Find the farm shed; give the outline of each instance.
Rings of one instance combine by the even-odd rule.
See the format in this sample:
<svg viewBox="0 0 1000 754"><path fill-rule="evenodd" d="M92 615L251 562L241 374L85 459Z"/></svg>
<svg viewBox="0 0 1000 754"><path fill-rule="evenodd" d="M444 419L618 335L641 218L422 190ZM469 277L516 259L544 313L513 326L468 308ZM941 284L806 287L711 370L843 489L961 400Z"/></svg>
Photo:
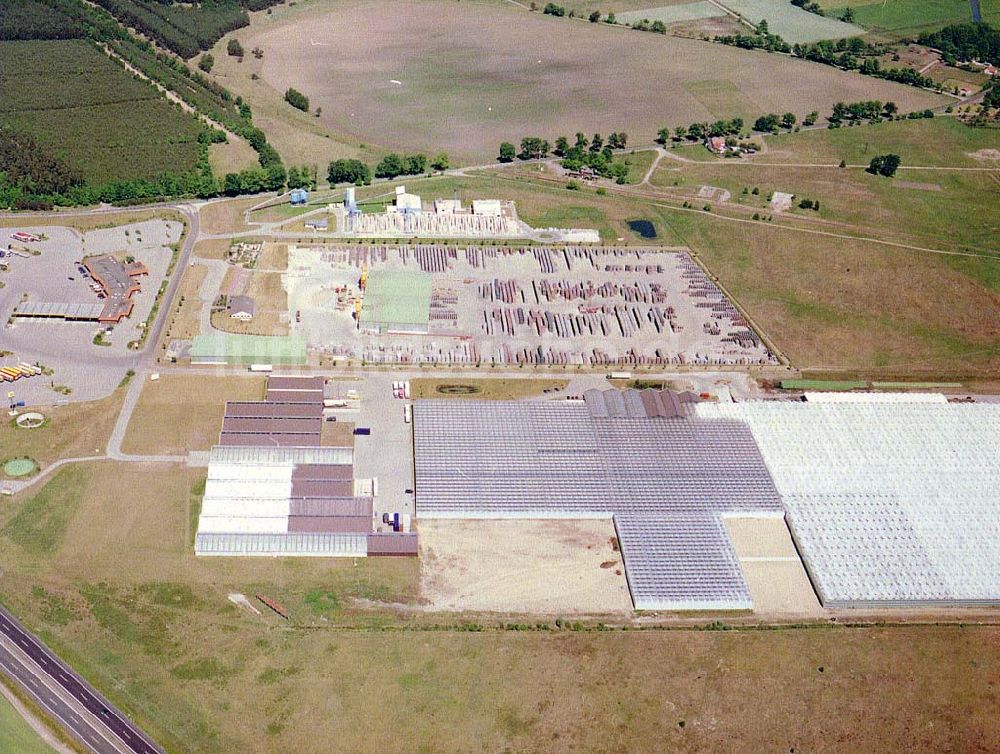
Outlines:
<svg viewBox="0 0 1000 754"><path fill-rule="evenodd" d="M243 321L249 321L255 316L256 308L253 298L244 295L230 296L227 302L227 310L231 318Z"/></svg>

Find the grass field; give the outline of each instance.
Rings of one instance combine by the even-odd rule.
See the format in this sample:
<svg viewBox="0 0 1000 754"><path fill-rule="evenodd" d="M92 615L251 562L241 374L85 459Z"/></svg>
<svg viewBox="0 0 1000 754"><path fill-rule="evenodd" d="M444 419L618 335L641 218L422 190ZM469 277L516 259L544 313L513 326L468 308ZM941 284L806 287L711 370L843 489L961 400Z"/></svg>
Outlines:
<svg viewBox="0 0 1000 754"><path fill-rule="evenodd" d="M227 82L244 95L264 84L277 94L292 86L310 96L310 107L322 107L322 118L301 117L358 143L411 150L446 150L456 160L477 162L494 159L500 142L535 134L553 140L561 134L626 131L635 145L651 142L660 127L717 117L685 85L709 79L729 83L740 108L754 102L758 112L827 110L835 100L894 99L903 110L940 103L938 96L798 60L673 37L638 33L531 13L494 0L403 2L349 0L336 5L276 10L267 20L255 21L242 43L263 49L263 60L245 60L235 77L258 74L261 80L244 84L236 77ZM359 24L378 31L359 36L352 31ZM334 153L333 138L326 159ZM336 50L335 56L317 51Z"/></svg>
<svg viewBox="0 0 1000 754"><path fill-rule="evenodd" d="M53 750L21 716L6 698L0 695L0 751L22 754L53 754Z"/></svg>
<svg viewBox="0 0 1000 754"><path fill-rule="evenodd" d="M133 414L122 445L124 453L145 454L170 454L183 455L192 450L209 450L218 440L226 400L259 400L263 398L266 381L261 377L189 376L162 374L158 381L145 383L139 402Z"/></svg>
<svg viewBox="0 0 1000 754"><path fill-rule="evenodd" d="M986 167L991 165L975 157L974 153L984 149L998 149L998 132L991 129L970 128L952 117L940 117L928 120L907 120L878 124L828 130L824 129L767 137L768 151L754 159L761 162L792 162L838 164L842 159L851 164L868 164L873 156L891 152L901 156L903 166Z"/></svg>
<svg viewBox="0 0 1000 754"><path fill-rule="evenodd" d="M854 14L854 23L865 28L899 37L916 37L921 33L935 30L950 24L968 23L972 21L970 3L966 0L819 0L821 6L832 15L839 17L845 8L852 7ZM1000 24L1000 0L980 0L982 20L995 25Z"/></svg>
<svg viewBox="0 0 1000 754"><path fill-rule="evenodd" d="M732 164L703 164L684 166L681 171L658 170L651 182L685 193L694 202L700 185L709 185L729 190L736 203L770 212L768 197L774 191L793 193L796 199L788 215L827 220L840 226L826 229L874 236L935 248L985 252L996 251L997 221L986 209L991 202L1000 201L1000 186L991 174L978 172L907 171L890 180L870 175L862 169L779 167L746 161ZM820 202L820 211L797 208L798 201L805 198ZM758 196L741 192L759 188Z"/></svg>
<svg viewBox="0 0 1000 754"><path fill-rule="evenodd" d="M821 16L792 5L784 0L721 0L721 4L754 24L759 24L762 20L766 20L771 33L779 35L790 44L814 42L825 39L838 39L857 36L865 32L858 26L840 21L835 17Z"/></svg>
<svg viewBox="0 0 1000 754"><path fill-rule="evenodd" d="M468 398L482 400L513 400L541 395L546 392L564 389L568 384L568 380L554 379L514 379L492 378L473 379L463 378L418 378L411 381L411 394L414 399L427 398Z"/></svg>
<svg viewBox="0 0 1000 754"><path fill-rule="evenodd" d="M183 173L193 168L198 160L197 137L202 128L197 120L163 98L153 87L132 77L89 43L81 40L55 41L1 42L0 52L0 123L29 133L94 183L156 176L165 172Z"/></svg>
<svg viewBox="0 0 1000 754"><path fill-rule="evenodd" d="M189 529L204 476L192 470L106 463L62 471L32 500L17 499L0 511L0 543L5 555L0 597L40 635L171 752L324 751L417 751L626 752L656 750L723 750L737 740L750 751L992 750L1000 745L991 683L1000 670L1000 657L987 649L1000 639L996 627L952 626L846 628L833 625L783 630L572 631L545 620L546 630L498 631L495 617L480 619L480 631L462 630L465 617L372 607L369 601L416 605L419 563L409 559L322 561L196 559L191 553ZM288 624L273 614L249 615L227 602L228 592L277 598L292 614ZM26 531L10 523L28 517L38 524ZM146 490L139 505L133 490Z"/></svg>
<svg viewBox="0 0 1000 754"><path fill-rule="evenodd" d="M768 223L738 223L715 220L691 212L671 214L666 221L700 256L795 366L885 375L992 376L1000 369L1000 263L989 260L924 254L863 242L803 234Z"/></svg>
<svg viewBox="0 0 1000 754"><path fill-rule="evenodd" d="M45 415L47 420L42 427L31 429L18 428L12 419L5 417L0 426L0 460L17 456L28 456L35 459L43 469L54 461L65 457L78 457L103 454L122 403L124 391L119 389L107 398L91 402L74 403L62 406L34 407Z"/></svg>

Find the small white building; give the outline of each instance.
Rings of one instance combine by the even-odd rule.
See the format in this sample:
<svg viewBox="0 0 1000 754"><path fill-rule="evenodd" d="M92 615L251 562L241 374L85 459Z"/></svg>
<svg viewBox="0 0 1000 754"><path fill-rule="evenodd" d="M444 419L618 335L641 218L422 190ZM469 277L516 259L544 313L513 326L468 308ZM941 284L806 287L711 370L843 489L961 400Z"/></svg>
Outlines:
<svg viewBox="0 0 1000 754"><path fill-rule="evenodd" d="M498 217L502 215L502 204L500 200L473 200L472 205L473 214L484 216L493 216Z"/></svg>
<svg viewBox="0 0 1000 754"><path fill-rule="evenodd" d="M254 317L255 311L255 302L251 297L241 295L239 296L233 296L228 299L227 308L231 318L240 321L250 321Z"/></svg>
<svg viewBox="0 0 1000 754"><path fill-rule="evenodd" d="M461 201L457 199L446 199L440 198L434 200L434 210L436 214L457 214L462 212L462 208Z"/></svg>

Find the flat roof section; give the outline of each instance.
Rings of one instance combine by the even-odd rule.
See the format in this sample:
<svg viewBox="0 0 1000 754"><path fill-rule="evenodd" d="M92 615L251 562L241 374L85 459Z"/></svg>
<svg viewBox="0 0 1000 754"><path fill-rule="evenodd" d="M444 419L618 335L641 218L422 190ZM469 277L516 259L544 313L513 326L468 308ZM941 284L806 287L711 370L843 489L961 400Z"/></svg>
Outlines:
<svg viewBox="0 0 1000 754"><path fill-rule="evenodd" d="M32 317L60 319L71 321L98 321L104 308L102 304L70 303L58 303L25 301L17 305L11 316L18 317Z"/></svg>
<svg viewBox="0 0 1000 754"><path fill-rule="evenodd" d="M360 325L390 330L397 326L427 329L429 324L432 283L432 277L429 273L392 270L377 270L370 273L364 294Z"/></svg>
<svg viewBox="0 0 1000 754"><path fill-rule="evenodd" d="M323 391L325 384L324 378L320 376L292 376L272 375L268 378L267 387L268 391L275 390L296 390Z"/></svg>
<svg viewBox="0 0 1000 754"><path fill-rule="evenodd" d="M322 430L322 418L271 418L259 417L255 418L243 417L228 417L224 417L222 432L282 433L287 434L305 433L314 434Z"/></svg>
<svg viewBox="0 0 1000 754"><path fill-rule="evenodd" d="M413 405L417 515L424 518L613 518L619 535L630 590L635 608L674 610L702 609L723 610L751 609L752 601L721 519L722 515L782 516L781 501L749 429L740 421L677 416L645 416L646 408L640 399L634 416L594 416L588 403L546 402L418 401Z"/></svg>
<svg viewBox="0 0 1000 754"><path fill-rule="evenodd" d="M306 339L298 336L261 336L218 333L194 336L191 352L191 357L194 363L208 363L302 365L306 363L307 357Z"/></svg>
<svg viewBox="0 0 1000 754"><path fill-rule="evenodd" d="M220 436L220 445L227 446L250 447L273 447L277 448L294 447L309 448L320 445L320 433L307 433L291 434L259 432L255 433L237 432L223 432Z"/></svg>

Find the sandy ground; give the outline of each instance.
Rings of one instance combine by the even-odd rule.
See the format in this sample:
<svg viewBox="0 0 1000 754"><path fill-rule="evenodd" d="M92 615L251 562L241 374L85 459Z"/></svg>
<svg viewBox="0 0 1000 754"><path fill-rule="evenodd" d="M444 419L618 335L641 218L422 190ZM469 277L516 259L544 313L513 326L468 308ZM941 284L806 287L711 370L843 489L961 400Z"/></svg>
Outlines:
<svg viewBox="0 0 1000 754"><path fill-rule="evenodd" d="M770 617L787 617L791 616L816 617L824 614L793 543L784 519L779 517L755 518L726 517L725 521L727 530L737 554L744 577L750 589L755 614Z"/></svg>
<svg viewBox="0 0 1000 754"><path fill-rule="evenodd" d="M475 521L443 520L420 520L421 593L431 609L546 614L588 614L632 611L632 605L619 553L612 549L613 526L610 520L479 520Z"/></svg>

